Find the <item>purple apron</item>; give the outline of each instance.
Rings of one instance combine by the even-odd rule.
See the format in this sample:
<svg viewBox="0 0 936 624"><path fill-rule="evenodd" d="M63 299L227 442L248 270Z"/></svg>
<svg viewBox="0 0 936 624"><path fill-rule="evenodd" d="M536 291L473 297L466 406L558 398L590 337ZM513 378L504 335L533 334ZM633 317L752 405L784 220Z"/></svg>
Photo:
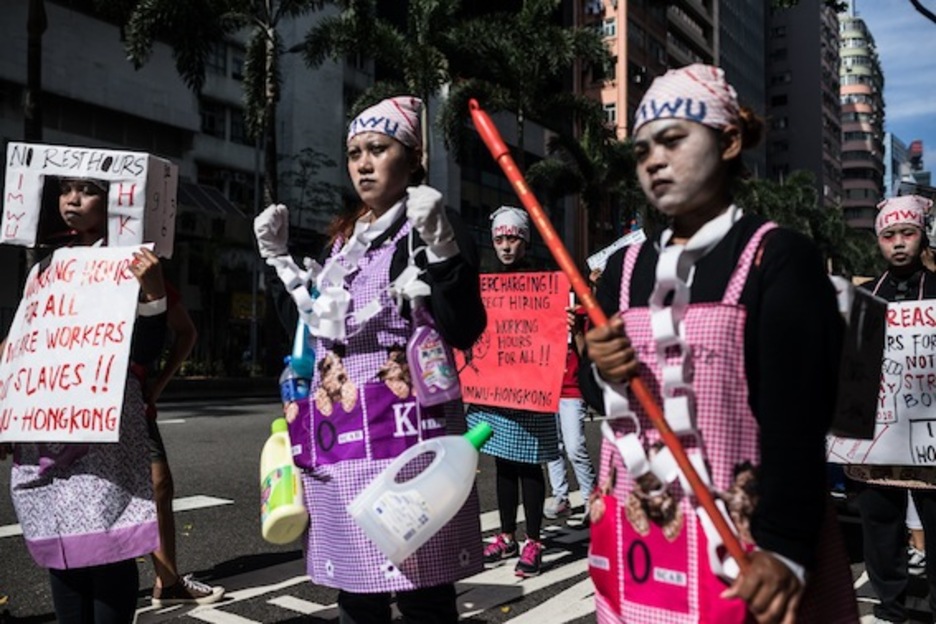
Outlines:
<svg viewBox="0 0 936 624"><path fill-rule="evenodd" d="M301 410L300 417L306 417L310 440L304 441L311 455L308 469L303 471L303 482L310 523L307 539L307 570L314 583L357 593L401 591L450 583L477 573L483 568L478 496L474 493L450 522L398 568L388 561L353 521L346 508L351 501L402 452L422 439L465 432L464 409L459 400L425 409L418 407L406 371L399 366L399 349L405 347L414 327L400 315L387 291L391 262L397 242L411 231L408 222L389 242L367 251L344 282L353 300L348 313L380 296L381 312L360 328L349 322L347 346L320 339L316 343L316 370L310 386L309 409ZM344 240L337 241L331 254L339 253Z"/></svg>

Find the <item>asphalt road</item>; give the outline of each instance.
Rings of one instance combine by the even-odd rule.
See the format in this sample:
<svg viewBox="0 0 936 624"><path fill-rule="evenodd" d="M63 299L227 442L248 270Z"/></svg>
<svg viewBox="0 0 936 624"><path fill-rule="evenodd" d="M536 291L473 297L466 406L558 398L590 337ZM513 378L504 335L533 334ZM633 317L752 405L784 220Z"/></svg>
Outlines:
<svg viewBox="0 0 936 624"><path fill-rule="evenodd" d="M179 569L205 582L225 585L228 598L214 607L154 609L148 603L153 580L152 566L146 558L138 561L141 580L138 622L147 624L172 620L241 624L262 622L336 621L335 591L309 584L298 545L272 546L261 539L259 527L258 457L279 406L273 403L238 400L231 406L215 402L163 406L160 421L176 483L176 510ZM546 521L545 536L547 543L544 572L540 577L520 581L513 576L511 564L486 571L459 584L460 608L466 622L551 624L594 621L592 591L586 568L588 530L578 526L582 510L580 505L570 520ZM9 597L0 608L0 624L52 622L54 618L46 573L32 562L17 532L8 494L9 472L5 465L0 468L0 595ZM493 535L497 527L493 461L483 456L479 466L478 483L485 536ZM861 612L869 614L873 598L863 573L857 527L847 516L842 523L851 549ZM925 621L925 583L917 578L911 591L916 621ZM586 434L593 458L599 447L600 433L597 421L586 424Z"/></svg>

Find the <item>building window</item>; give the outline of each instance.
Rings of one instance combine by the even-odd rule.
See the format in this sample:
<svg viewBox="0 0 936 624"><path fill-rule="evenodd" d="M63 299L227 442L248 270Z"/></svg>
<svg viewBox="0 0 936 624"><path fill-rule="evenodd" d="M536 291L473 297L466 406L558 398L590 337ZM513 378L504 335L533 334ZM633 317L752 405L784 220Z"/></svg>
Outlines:
<svg viewBox="0 0 936 624"><path fill-rule="evenodd" d="M780 48L775 50L771 54L771 61L781 61L787 59L787 48Z"/></svg>
<svg viewBox="0 0 936 624"><path fill-rule="evenodd" d="M772 129L779 130L788 128L788 118L784 116L785 117L778 117L773 119L771 125Z"/></svg>
<svg viewBox="0 0 936 624"><path fill-rule="evenodd" d="M604 20L602 26L602 35L605 37L613 37L617 35L616 28L616 18L612 17Z"/></svg>
<svg viewBox="0 0 936 624"><path fill-rule="evenodd" d="M787 29L785 25L779 25L771 29L771 36L775 38L781 38L786 37Z"/></svg>
<svg viewBox="0 0 936 624"><path fill-rule="evenodd" d="M237 80L243 80L243 70L245 58L245 51L243 48L233 47L231 51L231 77Z"/></svg>
<svg viewBox="0 0 936 624"><path fill-rule="evenodd" d="M785 94L782 94L771 97L770 105L774 107L783 106L787 105L788 101L788 96Z"/></svg>
<svg viewBox="0 0 936 624"><path fill-rule="evenodd" d="M207 100L200 100L201 131L205 134L222 139L226 137L225 119L226 115L225 107L221 104Z"/></svg>
<svg viewBox="0 0 936 624"><path fill-rule="evenodd" d="M227 45L223 42L216 42L210 46L210 48L205 63L206 72L223 76L227 76Z"/></svg>
<svg viewBox="0 0 936 624"><path fill-rule="evenodd" d="M243 111L235 109L230 109L231 116L230 121L230 141L245 145L254 145L247 130L246 122Z"/></svg>
<svg viewBox="0 0 936 624"><path fill-rule="evenodd" d="M785 84L792 82L792 76L791 72L787 71L787 72L778 73L771 76L771 85Z"/></svg>
<svg viewBox="0 0 936 624"><path fill-rule="evenodd" d="M605 122L610 125L617 125L617 107L616 103L612 102L611 103L607 103L603 106Z"/></svg>

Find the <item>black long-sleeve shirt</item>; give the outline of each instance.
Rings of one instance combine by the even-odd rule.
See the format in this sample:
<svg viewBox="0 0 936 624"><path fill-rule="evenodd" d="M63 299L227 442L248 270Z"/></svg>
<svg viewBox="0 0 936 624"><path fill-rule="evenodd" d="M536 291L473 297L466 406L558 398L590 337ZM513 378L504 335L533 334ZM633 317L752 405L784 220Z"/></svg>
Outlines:
<svg viewBox="0 0 936 624"><path fill-rule="evenodd" d="M459 249L459 254L438 263L429 263L424 252L416 255L416 265L427 270L422 278L431 288L428 306L438 330L449 345L459 349L468 349L482 333L486 325L486 314L480 294L479 268L479 256L473 240L457 213L448 209L447 216L452 226ZM296 325L298 314L293 301L271 267L267 267L267 280L279 318L288 332L292 332ZM395 280L409 264L408 237L402 237L396 244L390 267L389 280ZM406 222L405 209L385 232L371 242L369 249L377 248L396 235ZM426 245L414 230L415 248ZM326 249L319 259L323 262L328 256L330 249ZM404 305L403 315L409 317L409 305Z"/></svg>
<svg viewBox="0 0 936 624"><path fill-rule="evenodd" d="M809 568L815 564L815 553L826 505L825 468L825 436L834 412L843 323L837 309L835 295L816 247L805 236L780 228L767 234L739 301L745 309L744 350L750 406L760 428L761 465L758 473L759 501L752 520L753 537L761 548L781 554ZM743 250L764 219L746 215L733 226L722 241L696 263L690 298L691 303L720 302ZM646 242L639 253L631 280L629 297L630 307L646 307L653 288L658 253L654 244ZM610 256L595 297L608 315L618 312L625 249ZM585 399L600 410L603 400L586 355L580 370L580 383Z"/></svg>

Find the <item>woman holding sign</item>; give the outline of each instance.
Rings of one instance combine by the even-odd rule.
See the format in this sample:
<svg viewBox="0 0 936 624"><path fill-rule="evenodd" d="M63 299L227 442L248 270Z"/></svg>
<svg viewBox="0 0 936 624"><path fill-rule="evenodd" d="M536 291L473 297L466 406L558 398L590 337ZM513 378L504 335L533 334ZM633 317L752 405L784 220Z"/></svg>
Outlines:
<svg viewBox="0 0 936 624"><path fill-rule="evenodd" d="M612 322L590 330L585 337L590 364L582 365L585 396L610 416L602 449L600 488L609 494L593 502L591 561L600 621L745 623L752 615L760 622L857 622L850 570L825 491L825 435L833 414L842 324L820 254L809 239L744 212L732 202L731 185L743 170L741 151L759 141L763 122L740 104L719 68L693 64L656 78L638 108L634 126L638 177L649 202L669 219L669 227L649 241L620 250L609 258L596 295ZM722 503L750 554L746 570L739 574L734 560L725 560L718 533L711 529L667 449L627 387L627 380L638 375L652 391L701 476Z"/></svg>
<svg viewBox="0 0 936 624"><path fill-rule="evenodd" d="M14 443L10 493L29 551L38 564L49 569L53 601L59 623L128 623L134 620L138 587L137 557L151 553L159 544L150 470L147 427L141 386L146 365L158 356L165 336L166 296L159 259L147 248L134 252L129 270L140 283L140 301L133 329L130 372L127 376L117 444L82 444ZM60 186L59 213L70 234L71 246L101 246L107 243L107 183L90 179L63 179ZM45 262L31 272L30 281L49 266Z"/></svg>
<svg viewBox="0 0 936 624"><path fill-rule="evenodd" d="M278 272L281 279L269 282L278 292L279 313L289 331L295 329L297 308L315 337L315 369L309 399L295 409L309 431L300 441L311 453L295 459L304 469L303 482L310 523L307 539L307 570L314 583L339 589L338 603L342 622L391 622L391 591L406 622L454 622L458 620L454 582L481 570L478 500L475 494L444 528L396 568L366 536L347 512L348 504L397 457L421 439L466 431L460 398L428 407L418 403L414 394L420 364L403 357L416 326L411 313L414 293L429 291L420 301L429 308L439 333L449 345L468 349L483 331L486 319L480 293L477 253L471 238L454 213L446 210L441 193L421 183L425 173L422 167L421 100L402 95L385 100L359 114L349 125L346 142L348 172L361 203L357 210L337 220L320 269L298 277L299 268L288 255L288 213L284 206L269 206L254 222L260 253ZM304 283L314 280L315 301ZM289 286L292 299L281 289L280 280Z"/></svg>
<svg viewBox="0 0 936 624"><path fill-rule="evenodd" d="M544 547L540 535L546 490L546 485L542 465L559 458L558 430L555 415L478 404L470 406L467 414L469 427L481 422L488 422L495 434L481 450L495 458L497 501L502 531L485 547L484 558L487 564L496 564L513 557L519 557L515 566L515 574L522 578L539 575ZM528 214L522 209L510 206L503 206L491 214L493 245L503 273L529 270L524 258L530 241L530 226ZM516 538L518 504L522 495L526 524L526 539L521 546Z"/></svg>
<svg viewBox="0 0 936 624"><path fill-rule="evenodd" d="M849 465L845 467L846 475L859 482L857 500L862 523L865 563L872 586L881 603L874 606L874 615L882 622L904 622L908 616L905 601L908 578L908 557L906 521L909 487L926 540L936 541L936 466ZM924 226L925 216L932 208L933 201L914 194L887 199L879 204L875 225L879 248L889 267L884 273L861 286L876 295L892 302L936 299L936 274L926 269L921 257L928 244ZM925 572L929 586L929 603L931 612L936 614L936 563L930 555L925 562ZM913 354L911 345L905 345L908 353Z"/></svg>

